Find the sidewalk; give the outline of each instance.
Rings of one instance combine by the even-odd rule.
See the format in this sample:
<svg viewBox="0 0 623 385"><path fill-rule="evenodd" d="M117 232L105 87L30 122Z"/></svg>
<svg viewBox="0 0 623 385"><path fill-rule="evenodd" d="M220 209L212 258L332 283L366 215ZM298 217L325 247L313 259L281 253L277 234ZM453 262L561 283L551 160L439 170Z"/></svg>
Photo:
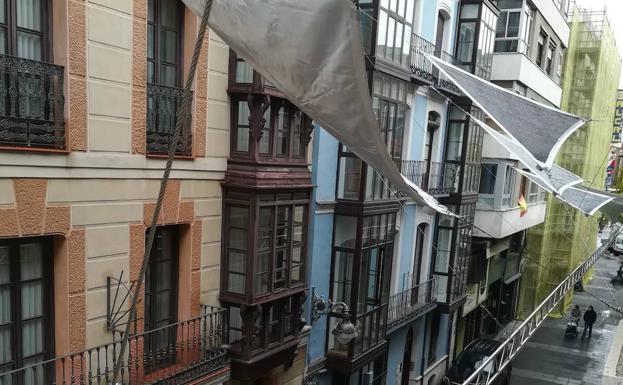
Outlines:
<svg viewBox="0 0 623 385"><path fill-rule="evenodd" d="M598 320L594 326L592 338L585 338L565 339L564 335L567 319L547 319L513 362L511 385L597 385L601 384L608 357L617 333L619 322L623 317L589 294L587 292L609 303L613 303L613 294L619 303L623 303L623 291L612 286L610 279L619 266L619 258L603 257L596 262L594 276L584 292L575 292L574 304L578 304L584 310L592 305L598 314ZM608 232L604 232L603 236L608 236Z"/></svg>

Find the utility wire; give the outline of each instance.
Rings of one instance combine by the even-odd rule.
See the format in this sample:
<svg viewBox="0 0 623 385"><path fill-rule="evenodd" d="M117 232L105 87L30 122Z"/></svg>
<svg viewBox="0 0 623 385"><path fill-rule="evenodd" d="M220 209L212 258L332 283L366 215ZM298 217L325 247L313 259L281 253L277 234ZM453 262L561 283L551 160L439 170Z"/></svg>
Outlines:
<svg viewBox="0 0 623 385"><path fill-rule="evenodd" d="M120 378L124 357L127 347L133 321L136 322L136 317L137 305L142 294L142 289L154 239L167 185L169 180L171 170L177 147L181 134L182 127L189 111L192 100L191 93L202 45L207 27L209 17L212 6L213 0L207 0L204 9L194 48L188 75L183 94L183 100L181 106L177 112L175 130L172 138L169 143L167 160L162 179L156 204L153 212L141 266L132 297L128 320L122 339L118 357L114 367L112 382L114 384L120 384L121 378Z"/></svg>

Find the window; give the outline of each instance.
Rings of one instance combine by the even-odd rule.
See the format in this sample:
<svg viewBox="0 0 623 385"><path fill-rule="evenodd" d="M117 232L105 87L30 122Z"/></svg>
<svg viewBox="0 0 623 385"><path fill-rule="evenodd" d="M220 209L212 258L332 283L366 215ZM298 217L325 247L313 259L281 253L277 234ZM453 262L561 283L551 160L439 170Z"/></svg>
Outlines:
<svg viewBox="0 0 623 385"><path fill-rule="evenodd" d="M339 172L338 183L337 187L338 191L337 195L338 199L343 199L356 200L360 198L359 194L360 190L362 166L362 161L356 157L353 153L349 152L345 146L340 145Z"/></svg>
<svg viewBox="0 0 623 385"><path fill-rule="evenodd" d="M439 312L435 312L427 315L428 321L429 337L428 341L427 356L427 364L428 366L432 365L435 361L437 357L437 344L439 336L441 319Z"/></svg>
<svg viewBox="0 0 623 385"><path fill-rule="evenodd" d="M43 61L47 59L47 38L48 17L47 0L33 0L29 1L11 0L5 0L0 2L0 53L38 61Z"/></svg>
<svg viewBox="0 0 623 385"><path fill-rule="evenodd" d="M254 108L265 108L263 117L265 122L261 131L261 136L257 143L257 151L260 155L268 157L273 156L280 158L292 157L304 159L306 148L306 144L304 136L304 125L311 125L311 121L298 109L287 100L275 97L271 98L271 105L254 104L250 105L244 98L238 97L232 104L234 110L233 135L233 151L241 153L250 153L253 149L251 140L251 119Z"/></svg>
<svg viewBox="0 0 623 385"><path fill-rule="evenodd" d="M305 241L307 214L307 204L293 203L292 193L278 194L275 202L275 194L268 194L260 197L260 204L258 220L257 247L257 263L255 279L255 290L258 295L269 292L301 285L304 281L304 269Z"/></svg>
<svg viewBox="0 0 623 385"><path fill-rule="evenodd" d="M528 199L528 203L534 203L538 201L539 200L540 190L539 186L535 183L530 181L530 185Z"/></svg>
<svg viewBox="0 0 623 385"><path fill-rule="evenodd" d="M536 63L540 68L542 65L543 59L546 41L547 41L547 36L541 29L539 36L539 37L537 48L537 52Z"/></svg>
<svg viewBox="0 0 623 385"><path fill-rule="evenodd" d="M505 181L502 202L502 206L508 208L511 204L511 195L515 184L515 180L516 172L514 168L510 166L505 166Z"/></svg>
<svg viewBox="0 0 623 385"><path fill-rule="evenodd" d="M479 194L494 194L495 190L495 186L497 171L497 164L482 164L482 169L480 183Z"/></svg>
<svg viewBox="0 0 623 385"><path fill-rule="evenodd" d="M554 54L555 50L556 52L556 45L550 42L548 46L546 64L546 72L550 75L552 75L553 66Z"/></svg>
<svg viewBox="0 0 623 385"><path fill-rule="evenodd" d="M252 66L247 63L241 58L236 56L235 63L235 83L253 83L254 79L254 71Z"/></svg>
<svg viewBox="0 0 623 385"><path fill-rule="evenodd" d="M415 5L413 0L403 1L392 0L391 4L383 0L380 5L377 31L376 52L376 56L387 60L403 67L407 67L411 49L411 36L413 17Z"/></svg>
<svg viewBox="0 0 623 385"><path fill-rule="evenodd" d="M148 0L148 26L147 49L147 79L148 83L155 83L168 86L178 87L181 80L180 73L181 69L180 56L181 56L182 10L181 2L177 0Z"/></svg>
<svg viewBox="0 0 623 385"><path fill-rule="evenodd" d="M172 226L157 228L145 277L145 309L144 328L146 332L158 329L158 333L148 333L145 338L145 354L149 357L157 357L146 361L146 370L151 371L158 369L165 365L175 364L175 353L171 352L169 348L175 345L176 335L176 329L173 325L177 322L178 282L177 278L178 274L179 236L178 227Z"/></svg>
<svg viewBox="0 0 623 385"><path fill-rule="evenodd" d="M562 67L564 58L562 52L559 52L558 55L557 68L556 75L556 79L559 83L561 81L562 75Z"/></svg>
<svg viewBox="0 0 623 385"><path fill-rule="evenodd" d="M229 206L226 212L227 218L227 225L226 254L227 262L226 266L227 270L227 291L231 293L241 294L245 294L245 288L246 268L248 252L248 238L249 208L245 207Z"/></svg>
<svg viewBox="0 0 623 385"><path fill-rule="evenodd" d="M517 52L519 43L519 30L521 18L522 10L515 10L511 11L502 11L499 16L496 31L495 52Z"/></svg>
<svg viewBox="0 0 623 385"><path fill-rule="evenodd" d="M37 364L53 356L51 341L53 330L53 319L51 314L53 293L52 284L52 250L50 238L0 240L0 373ZM18 384L35 385L49 382L48 375L40 366L24 374L18 380Z"/></svg>

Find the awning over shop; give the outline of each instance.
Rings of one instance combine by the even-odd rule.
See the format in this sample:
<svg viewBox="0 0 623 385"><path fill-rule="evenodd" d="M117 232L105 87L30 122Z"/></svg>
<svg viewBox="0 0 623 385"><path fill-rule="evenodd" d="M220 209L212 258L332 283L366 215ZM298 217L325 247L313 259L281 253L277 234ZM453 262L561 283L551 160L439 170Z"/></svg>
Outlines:
<svg viewBox="0 0 623 385"><path fill-rule="evenodd" d="M296 105L354 153L390 181L393 187L401 190L412 199L443 214L454 215L434 198L402 176L389 155L387 147L382 138L373 109L368 83L358 10L351 0L316 0L312 1L286 0L259 1L255 0L213 0L209 22L210 27L241 57ZM183 0L196 14L201 15L206 5L206 0Z"/></svg>

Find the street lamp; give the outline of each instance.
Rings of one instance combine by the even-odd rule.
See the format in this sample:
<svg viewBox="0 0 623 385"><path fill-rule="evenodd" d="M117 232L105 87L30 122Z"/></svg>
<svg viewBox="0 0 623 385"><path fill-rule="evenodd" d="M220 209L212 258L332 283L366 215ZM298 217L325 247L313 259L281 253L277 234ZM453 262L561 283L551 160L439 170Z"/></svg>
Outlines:
<svg viewBox="0 0 623 385"><path fill-rule="evenodd" d="M334 328L331 333L335 336L339 343L345 345L349 343L359 335L356 325L350 321L349 307L346 303L342 302L333 303L333 301L329 299L325 299L319 296L315 292L315 288L312 288L312 298L313 302L312 311L312 322L319 320L321 315L327 315L331 313L337 314L341 320Z"/></svg>

